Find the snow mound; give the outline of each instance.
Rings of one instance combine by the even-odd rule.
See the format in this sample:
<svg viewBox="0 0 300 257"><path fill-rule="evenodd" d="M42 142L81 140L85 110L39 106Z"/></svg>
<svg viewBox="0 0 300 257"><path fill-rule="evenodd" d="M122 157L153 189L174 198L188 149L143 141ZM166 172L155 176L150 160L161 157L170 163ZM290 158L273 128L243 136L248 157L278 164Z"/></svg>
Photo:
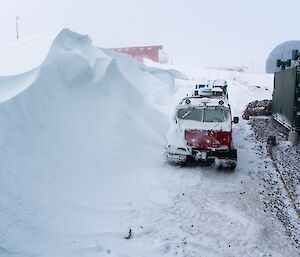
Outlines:
<svg viewBox="0 0 300 257"><path fill-rule="evenodd" d="M7 77L0 77L1 88L0 121L0 150L1 154L0 179L0 232L0 253L15 253L19 256L41 255L46 256L68 256L59 246L70 243L72 235L84 235L95 232L112 235L117 240L123 240L122 234L126 234L131 218L131 213L126 211L129 198L135 200L141 195L135 178L141 171L135 167L139 163L149 167L164 162L165 135L167 130L167 118L153 107L150 100L155 88L150 86L153 81L156 86L168 87L149 72L140 69L138 64L129 58L107 55L107 51L94 47L89 37L79 35L65 28L55 39L47 57L42 65L24 74ZM113 210L119 206L125 211L118 213ZM96 210L100 205L108 211ZM140 92L148 92L145 98ZM88 210L89 216L83 216ZM85 222L84 217L89 217Z"/></svg>
<svg viewBox="0 0 300 257"><path fill-rule="evenodd" d="M38 75L38 70L33 70L35 71L27 72L21 75L5 77L0 77L0 103L9 99L20 93L34 83Z"/></svg>
<svg viewBox="0 0 300 257"><path fill-rule="evenodd" d="M124 75L137 89L141 94L145 96L147 100L156 106L165 105L171 104L173 99L175 89L175 80L178 79L183 80L187 80L187 76L178 71L173 69L165 69L147 66L137 61L128 55L116 52L110 51L106 51L106 54L116 59L116 61L121 71Z"/></svg>
<svg viewBox="0 0 300 257"><path fill-rule="evenodd" d="M279 59L285 60L293 58L292 57L292 50L296 50L297 48L300 52L300 41L298 40L290 40L292 41L287 41L282 43L274 48L269 55L266 62L266 73L273 73L279 69L276 66L276 60Z"/></svg>

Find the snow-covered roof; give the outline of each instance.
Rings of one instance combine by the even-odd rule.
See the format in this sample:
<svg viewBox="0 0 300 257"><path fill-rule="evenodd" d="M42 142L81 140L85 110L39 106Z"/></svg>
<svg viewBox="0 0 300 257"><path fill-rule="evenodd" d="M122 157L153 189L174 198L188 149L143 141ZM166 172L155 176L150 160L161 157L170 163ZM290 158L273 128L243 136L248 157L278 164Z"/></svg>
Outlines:
<svg viewBox="0 0 300 257"><path fill-rule="evenodd" d="M219 87L215 87L211 89L213 90L211 91L218 92L223 92L223 89Z"/></svg>
<svg viewBox="0 0 300 257"><path fill-rule="evenodd" d="M217 97L213 96L209 97L198 97L192 96L194 97L188 97L184 98L180 104L179 103L179 107L185 107L192 106L203 107L207 106L214 107L222 107L220 106L227 107L228 109L229 105L228 101L226 98L222 97Z"/></svg>
<svg viewBox="0 0 300 257"><path fill-rule="evenodd" d="M227 86L227 81L225 80L209 80L208 84L212 86L213 87L222 87L220 86L225 87Z"/></svg>

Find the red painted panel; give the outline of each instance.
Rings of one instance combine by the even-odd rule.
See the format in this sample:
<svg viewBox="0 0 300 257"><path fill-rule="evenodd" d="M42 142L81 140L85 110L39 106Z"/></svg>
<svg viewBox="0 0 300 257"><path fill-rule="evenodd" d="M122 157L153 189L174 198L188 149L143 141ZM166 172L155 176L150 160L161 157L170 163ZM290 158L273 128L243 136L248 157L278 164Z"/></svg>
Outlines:
<svg viewBox="0 0 300 257"><path fill-rule="evenodd" d="M162 50L162 46L161 45L157 45L155 46L147 46L131 47L113 48L107 49L114 51L119 52L130 55L134 58L140 61L144 58L147 58L152 60L156 62L159 62L159 51Z"/></svg>
<svg viewBox="0 0 300 257"><path fill-rule="evenodd" d="M192 147L205 149L214 148L219 148L222 146L226 146L229 148L231 148L232 141L231 132L220 131L202 130L185 130L185 139L187 143L188 146Z"/></svg>

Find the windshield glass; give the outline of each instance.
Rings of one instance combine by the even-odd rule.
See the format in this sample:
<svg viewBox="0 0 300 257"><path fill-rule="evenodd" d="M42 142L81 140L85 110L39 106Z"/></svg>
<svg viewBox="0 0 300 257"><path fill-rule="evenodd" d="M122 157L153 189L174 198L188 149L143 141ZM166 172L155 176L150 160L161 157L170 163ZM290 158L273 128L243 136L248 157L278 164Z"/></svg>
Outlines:
<svg viewBox="0 0 300 257"><path fill-rule="evenodd" d="M181 109L178 111L178 115L179 119L191 120L200 121L200 123L203 119L203 110L201 109L187 108L185 109Z"/></svg>
<svg viewBox="0 0 300 257"><path fill-rule="evenodd" d="M226 120L226 116L228 115L227 111L220 109L207 109L187 108L183 108L185 109L180 109L177 114L179 119L189 120L193 120L201 122L223 122Z"/></svg>
<svg viewBox="0 0 300 257"><path fill-rule="evenodd" d="M204 112L204 122L224 122L225 120L225 115L223 110L217 109L205 109Z"/></svg>

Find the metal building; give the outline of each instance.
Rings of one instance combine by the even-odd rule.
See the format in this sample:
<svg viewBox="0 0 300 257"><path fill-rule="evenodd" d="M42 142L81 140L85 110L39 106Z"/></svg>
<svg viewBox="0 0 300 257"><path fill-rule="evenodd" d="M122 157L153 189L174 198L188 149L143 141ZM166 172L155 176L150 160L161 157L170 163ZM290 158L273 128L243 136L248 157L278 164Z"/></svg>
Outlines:
<svg viewBox="0 0 300 257"><path fill-rule="evenodd" d="M165 53L164 53L162 45L155 45L153 46L145 46L129 47L111 48L107 49L110 50L122 53L127 54L138 60L142 62L144 58L147 58L155 62L162 63L167 63L167 58Z"/></svg>

